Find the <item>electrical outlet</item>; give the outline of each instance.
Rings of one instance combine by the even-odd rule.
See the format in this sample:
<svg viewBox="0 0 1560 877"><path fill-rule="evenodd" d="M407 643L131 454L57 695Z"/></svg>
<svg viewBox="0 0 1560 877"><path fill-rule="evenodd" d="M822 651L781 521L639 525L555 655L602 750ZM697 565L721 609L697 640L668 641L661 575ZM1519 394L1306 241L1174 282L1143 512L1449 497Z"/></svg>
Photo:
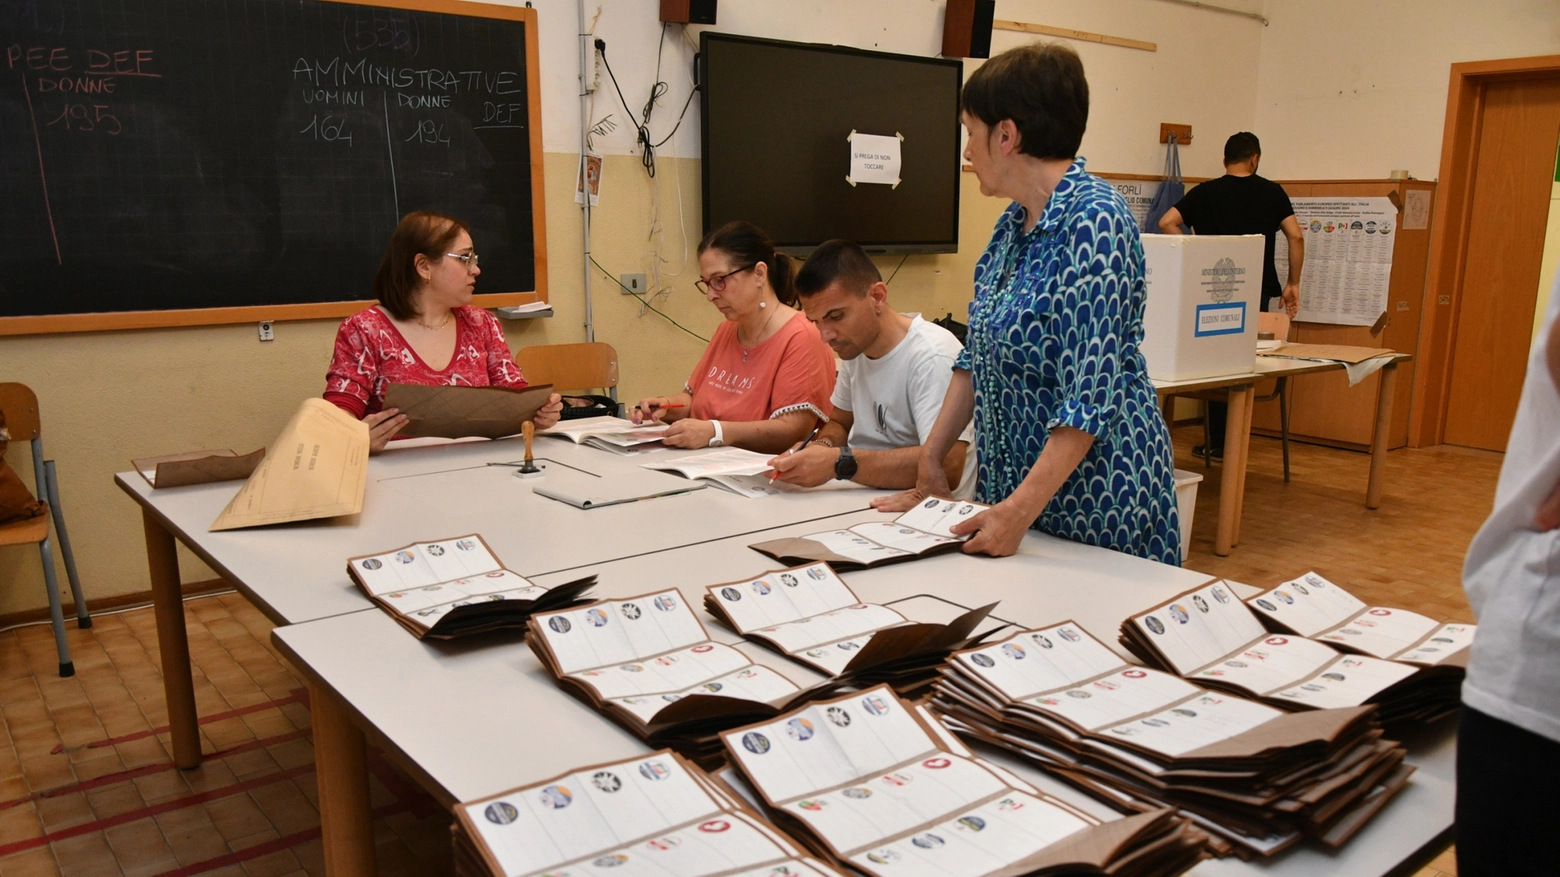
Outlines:
<svg viewBox="0 0 1560 877"><path fill-rule="evenodd" d="M584 90L586 94L594 93L600 86L602 66L602 56L600 50L593 47L591 48L592 56L591 65L584 84Z"/></svg>
<svg viewBox="0 0 1560 877"><path fill-rule="evenodd" d="M645 274L625 274L620 277L622 288L622 294L632 294L643 297L647 291L647 278Z"/></svg>
<svg viewBox="0 0 1560 877"><path fill-rule="evenodd" d="M273 327L272 321L261 321L258 326L258 334L260 342L266 342L273 341L275 337Z"/></svg>

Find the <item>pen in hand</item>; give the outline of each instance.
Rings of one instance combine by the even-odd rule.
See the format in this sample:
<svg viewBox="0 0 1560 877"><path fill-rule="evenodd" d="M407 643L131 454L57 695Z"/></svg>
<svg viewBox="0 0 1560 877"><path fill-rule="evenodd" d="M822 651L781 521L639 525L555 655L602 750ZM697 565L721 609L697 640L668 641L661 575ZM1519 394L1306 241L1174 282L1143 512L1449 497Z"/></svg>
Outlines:
<svg viewBox="0 0 1560 877"><path fill-rule="evenodd" d="M825 422L820 421L802 443L796 447L787 451L785 455L790 455L806 448L819 434ZM770 482L774 483L778 477L778 470L771 470Z"/></svg>

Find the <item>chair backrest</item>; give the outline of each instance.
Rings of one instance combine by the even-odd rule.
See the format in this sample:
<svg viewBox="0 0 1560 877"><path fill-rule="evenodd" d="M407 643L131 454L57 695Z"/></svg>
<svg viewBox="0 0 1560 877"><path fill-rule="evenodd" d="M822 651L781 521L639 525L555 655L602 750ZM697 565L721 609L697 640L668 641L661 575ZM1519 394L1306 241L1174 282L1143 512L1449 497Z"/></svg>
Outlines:
<svg viewBox="0 0 1560 877"><path fill-rule="evenodd" d="M619 380L617 353L610 344L599 342L532 346L520 349L515 358L527 381L534 384L551 383L557 390L615 389Z"/></svg>
<svg viewBox="0 0 1560 877"><path fill-rule="evenodd" d="M0 411L4 411L6 427L13 441L30 441L41 437L41 425L37 397L29 387L21 383L0 383Z"/></svg>
<svg viewBox="0 0 1560 877"><path fill-rule="evenodd" d="M1271 333L1276 340L1288 340L1291 319L1288 314L1276 312L1259 312L1258 329L1260 333Z"/></svg>

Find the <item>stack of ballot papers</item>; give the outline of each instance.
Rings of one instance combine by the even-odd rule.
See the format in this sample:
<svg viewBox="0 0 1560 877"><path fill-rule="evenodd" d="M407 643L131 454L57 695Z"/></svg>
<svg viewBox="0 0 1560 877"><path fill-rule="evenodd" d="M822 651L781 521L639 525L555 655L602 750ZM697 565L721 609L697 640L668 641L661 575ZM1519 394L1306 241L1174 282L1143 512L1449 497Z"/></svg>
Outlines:
<svg viewBox="0 0 1560 877"><path fill-rule="evenodd" d="M716 486L749 498L773 495L784 492L797 492L803 489L784 482L772 480L773 471L768 463L774 456L738 448L725 448L718 451L640 464L643 468L672 472L689 479L704 480Z"/></svg>
<svg viewBox="0 0 1560 877"><path fill-rule="evenodd" d="M1446 624L1407 610L1369 606L1330 581L1312 572L1246 601L1272 629L1323 641L1349 652L1421 666L1465 669L1477 626L1470 624Z"/></svg>
<svg viewBox="0 0 1560 877"><path fill-rule="evenodd" d="M562 421L545 431L538 432L537 435L563 438L573 442L624 455L641 453L665 448L661 441L667 429L666 425L658 422L638 426L629 420L613 417L595 417Z"/></svg>
<svg viewBox="0 0 1560 877"><path fill-rule="evenodd" d="M966 501L931 498L889 522L862 523L849 528L757 543L748 546L784 563L799 564L824 561L841 570L859 569L923 557L957 548L969 535L952 535L950 527L989 507Z"/></svg>
<svg viewBox="0 0 1560 877"><path fill-rule="evenodd" d="M832 866L809 856L735 794L671 751L662 750L632 760L586 767L536 784L456 806L452 832L456 875L503 877L584 877L606 873L651 877L841 877Z"/></svg>
<svg viewBox="0 0 1560 877"><path fill-rule="evenodd" d="M1124 812L1175 807L1210 833L1217 854L1270 855L1308 837L1334 849L1348 839L1404 785L1413 769L1403 763L1404 748L1383 738L1372 706L1290 712L1195 685L1167 673L1126 663L1113 651L1071 621L1013 635L1005 641L954 654L933 701L948 727L1025 756Z"/></svg>
<svg viewBox="0 0 1560 877"><path fill-rule="evenodd" d="M997 604L970 610L948 624L914 623L890 607L862 603L827 563L816 563L770 572L751 578L707 587L705 609L733 630L825 675L862 688L886 681L905 696L926 688L937 678L939 668L953 650L967 648L977 640L971 636Z"/></svg>
<svg viewBox="0 0 1560 877"><path fill-rule="evenodd" d="M1255 612L1237 598L1227 582L1212 581L1123 621L1120 643L1145 663L1178 674L1199 684L1262 700L1283 709L1335 708L1375 703L1383 725L1432 720L1457 710L1463 669L1451 666L1431 666L1338 651L1334 646L1295 634L1269 632ZM1294 583L1287 583L1261 599L1289 607L1278 594L1301 596ZM1315 594L1319 589L1300 582L1299 588ZM1337 589L1329 583L1323 586L1329 594ZM1400 617L1393 611L1386 618Z"/></svg>
<svg viewBox="0 0 1560 877"><path fill-rule="evenodd" d="M350 558L347 563L348 575L376 603L418 638L447 639L502 629L524 629L532 612L556 609L582 602L580 595L596 583L594 574L547 590L504 567L480 535L472 534L438 541L412 544L378 554Z"/></svg>
<svg viewBox="0 0 1560 877"><path fill-rule="evenodd" d="M793 680L757 663L733 647L713 642L697 616L675 588L625 599L600 601L558 612L533 614L529 622L528 644L561 685L653 745L669 745L706 765L719 758L718 732L756 718L773 716L808 696Z"/></svg>
<svg viewBox="0 0 1560 877"><path fill-rule="evenodd" d="M930 714L899 698L884 686L825 701L721 735L732 761L763 802L774 823L823 856L875 877L981 877L985 875L1054 874L1176 875L1202 859L1204 834L1166 808L1106 823L1044 793L1003 768L978 758L930 720Z"/></svg>

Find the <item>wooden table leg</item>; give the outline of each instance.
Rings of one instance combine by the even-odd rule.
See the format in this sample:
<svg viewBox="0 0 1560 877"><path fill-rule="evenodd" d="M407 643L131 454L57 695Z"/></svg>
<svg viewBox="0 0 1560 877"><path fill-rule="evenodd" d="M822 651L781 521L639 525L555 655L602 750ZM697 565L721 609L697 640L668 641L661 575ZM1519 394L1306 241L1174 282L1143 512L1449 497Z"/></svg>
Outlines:
<svg viewBox="0 0 1560 877"><path fill-rule="evenodd" d="M373 877L376 869L366 756L366 742L363 734L334 693L310 685L310 702L326 872L329 877Z"/></svg>
<svg viewBox="0 0 1560 877"><path fill-rule="evenodd" d="M1389 362L1380 371L1376 419L1372 442L1366 505L1369 509L1379 508L1384 490L1383 474L1386 455L1390 441L1393 402L1395 398L1395 386L1397 374L1397 362Z"/></svg>
<svg viewBox="0 0 1560 877"><path fill-rule="evenodd" d="M1174 429L1174 413L1176 398L1174 395L1162 395L1159 399L1162 415L1168 428Z"/></svg>
<svg viewBox="0 0 1560 877"><path fill-rule="evenodd" d="M1244 509L1244 497L1249 468L1251 428L1255 407L1256 392L1254 384L1247 393L1247 400L1242 425L1237 439L1241 448L1240 461L1237 475L1238 479L1236 498L1236 507L1233 524L1232 545L1240 544ZM1227 434L1226 446L1230 441Z"/></svg>
<svg viewBox="0 0 1560 877"><path fill-rule="evenodd" d="M183 605L183 599L174 536L149 512L143 509L143 521L168 716L175 764L182 770L200 767L202 756Z"/></svg>
<svg viewBox="0 0 1560 877"><path fill-rule="evenodd" d="M1215 546L1215 554L1227 557L1237 538L1240 496L1245 468L1245 443L1239 438L1246 421L1252 386L1229 386L1224 458Z"/></svg>

